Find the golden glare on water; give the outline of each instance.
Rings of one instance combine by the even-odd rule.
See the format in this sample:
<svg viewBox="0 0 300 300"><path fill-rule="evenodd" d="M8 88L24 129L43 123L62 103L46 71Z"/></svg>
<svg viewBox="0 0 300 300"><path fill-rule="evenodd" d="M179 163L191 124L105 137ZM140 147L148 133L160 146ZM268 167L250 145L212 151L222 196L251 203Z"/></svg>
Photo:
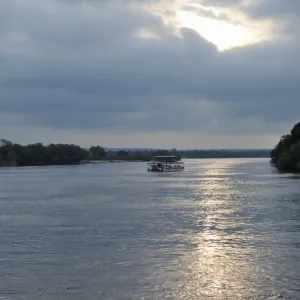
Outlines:
<svg viewBox="0 0 300 300"><path fill-rule="evenodd" d="M206 169L203 169L201 173L201 183L205 179L205 184L199 185L199 194L202 198L197 201L197 210L201 212L201 217L199 217L199 225L201 229L198 234L192 233L187 237L189 243L193 244L196 250L188 252L177 262L180 266L183 275L181 278L183 288L178 290L177 299L230 299L244 299L245 291L251 292L252 287L251 284L256 277L259 277L260 270L259 266L251 262L251 258L254 250L250 248L237 247L245 239L249 239L237 228L245 226L244 221L231 216L237 214L240 208L236 203L232 202L232 197L235 192L230 178L233 174L231 166L224 163L214 163Z"/></svg>
<svg viewBox="0 0 300 300"><path fill-rule="evenodd" d="M237 25L221 20L214 19L195 14L191 12L179 10L177 16L179 21L180 27L184 27L192 29L199 33L203 38L212 43L217 47L219 51L222 51L237 47L245 46L259 42L263 40L261 33L257 30L251 29L241 25Z"/></svg>

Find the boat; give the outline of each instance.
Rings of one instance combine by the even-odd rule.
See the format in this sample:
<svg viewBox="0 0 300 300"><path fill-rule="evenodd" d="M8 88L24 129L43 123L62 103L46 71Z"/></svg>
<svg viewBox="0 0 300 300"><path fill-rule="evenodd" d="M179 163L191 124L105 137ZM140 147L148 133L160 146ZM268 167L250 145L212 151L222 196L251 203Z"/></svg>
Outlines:
<svg viewBox="0 0 300 300"><path fill-rule="evenodd" d="M147 171L150 172L169 172L180 171L184 169L184 164L178 157L174 156L155 156L152 161L152 162L147 163Z"/></svg>

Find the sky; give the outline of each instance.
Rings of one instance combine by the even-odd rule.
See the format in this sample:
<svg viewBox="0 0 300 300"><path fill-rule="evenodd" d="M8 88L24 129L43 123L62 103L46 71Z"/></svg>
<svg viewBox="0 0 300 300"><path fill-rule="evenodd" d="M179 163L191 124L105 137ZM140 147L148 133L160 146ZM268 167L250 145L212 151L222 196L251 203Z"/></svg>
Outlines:
<svg viewBox="0 0 300 300"><path fill-rule="evenodd" d="M22 144L38 142L49 143L74 143L82 146L101 145L105 147L203 148L272 148L282 135L290 131L292 127L300 119L300 58L300 0L82 0L0 0L0 137Z"/></svg>

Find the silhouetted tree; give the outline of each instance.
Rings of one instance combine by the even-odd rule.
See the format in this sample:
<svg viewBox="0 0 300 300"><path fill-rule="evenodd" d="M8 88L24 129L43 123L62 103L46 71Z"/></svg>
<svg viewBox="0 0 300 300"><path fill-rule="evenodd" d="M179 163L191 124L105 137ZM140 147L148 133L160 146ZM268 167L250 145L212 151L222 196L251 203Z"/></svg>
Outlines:
<svg viewBox="0 0 300 300"><path fill-rule="evenodd" d="M125 158L123 157L128 157L129 156L129 152L124 150L121 150L117 152L117 156L120 157Z"/></svg>
<svg viewBox="0 0 300 300"><path fill-rule="evenodd" d="M300 138L300 122L297 122L299 123L295 124L291 131L291 136L292 136L294 140L299 140Z"/></svg>
<svg viewBox="0 0 300 300"><path fill-rule="evenodd" d="M106 152L104 148L100 146L94 146L90 147L89 151L91 154L92 158L102 158L106 156Z"/></svg>
<svg viewBox="0 0 300 300"><path fill-rule="evenodd" d="M283 135L280 140L271 152L271 160L278 170L282 171L293 172L300 172L300 122L296 123L291 131L291 134Z"/></svg>
<svg viewBox="0 0 300 300"><path fill-rule="evenodd" d="M87 151L75 145L59 144L51 144L45 147L42 143L31 144L24 146L18 144L14 144L6 140L1 139L0 142L0 165L4 166L11 165L25 166L38 165L56 165L73 164L77 164L87 157L88 153Z"/></svg>

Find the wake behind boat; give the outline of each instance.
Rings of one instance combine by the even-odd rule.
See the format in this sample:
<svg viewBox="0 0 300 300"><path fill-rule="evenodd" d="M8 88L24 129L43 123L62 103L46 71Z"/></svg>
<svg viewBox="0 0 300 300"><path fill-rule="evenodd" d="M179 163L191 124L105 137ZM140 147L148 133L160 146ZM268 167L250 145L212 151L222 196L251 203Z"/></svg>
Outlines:
<svg viewBox="0 0 300 300"><path fill-rule="evenodd" d="M175 156L156 156L152 159L154 160L150 163L147 163L147 171L150 172L169 172L180 171L184 169L184 163L179 159Z"/></svg>

